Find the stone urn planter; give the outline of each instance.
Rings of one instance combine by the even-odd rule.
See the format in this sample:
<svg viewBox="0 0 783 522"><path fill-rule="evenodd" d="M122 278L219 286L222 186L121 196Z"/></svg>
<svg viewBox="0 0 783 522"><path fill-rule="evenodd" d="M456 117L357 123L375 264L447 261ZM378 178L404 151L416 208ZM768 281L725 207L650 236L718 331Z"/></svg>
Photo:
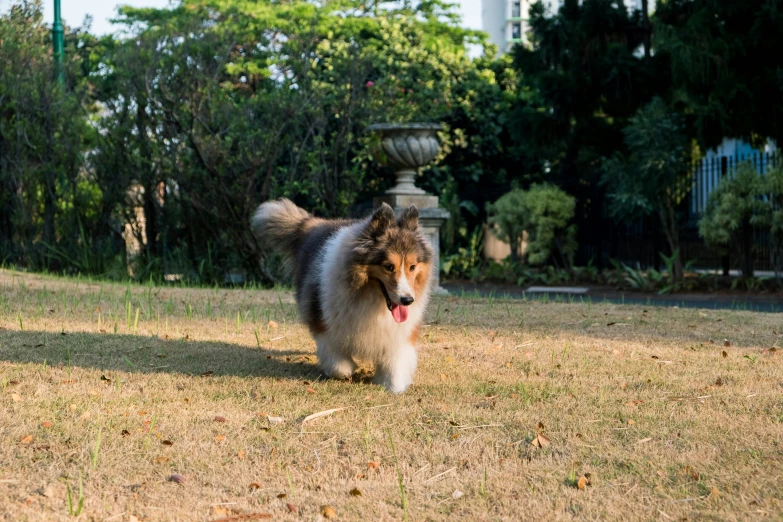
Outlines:
<svg viewBox="0 0 783 522"><path fill-rule="evenodd" d="M385 202L398 211L413 205L418 208L422 230L432 243L434 252L433 269L433 294L447 294L446 290L441 287L439 281L439 231L442 225L451 215L445 210L438 207L438 196L430 195L414 185L419 168L429 165L438 154L440 147L437 137L437 132L443 126L432 123L408 123L406 124L375 124L368 127L369 131L378 135L380 139L379 147L372 153L376 161L393 169L397 180L396 185L387 191L384 195L374 198L374 206L378 207Z"/></svg>
<svg viewBox="0 0 783 522"><path fill-rule="evenodd" d="M434 160L440 148L436 132L442 127L438 124L424 123L410 123L406 124L376 124L369 127L370 131L380 135L380 147L373 152L376 160L395 169L395 175L397 179L397 185L385 192L388 194L411 194L424 195L425 191L415 186L415 177L419 168L426 166Z"/></svg>

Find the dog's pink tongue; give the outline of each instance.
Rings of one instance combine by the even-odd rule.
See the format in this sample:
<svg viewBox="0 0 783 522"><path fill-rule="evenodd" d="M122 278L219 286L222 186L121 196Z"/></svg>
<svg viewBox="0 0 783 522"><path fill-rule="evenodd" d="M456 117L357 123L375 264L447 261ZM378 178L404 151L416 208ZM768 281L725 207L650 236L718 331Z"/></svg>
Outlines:
<svg viewBox="0 0 783 522"><path fill-rule="evenodd" d="M391 310L392 315L397 323L401 323L406 321L408 317L408 313L407 306L400 305L396 304L393 304Z"/></svg>

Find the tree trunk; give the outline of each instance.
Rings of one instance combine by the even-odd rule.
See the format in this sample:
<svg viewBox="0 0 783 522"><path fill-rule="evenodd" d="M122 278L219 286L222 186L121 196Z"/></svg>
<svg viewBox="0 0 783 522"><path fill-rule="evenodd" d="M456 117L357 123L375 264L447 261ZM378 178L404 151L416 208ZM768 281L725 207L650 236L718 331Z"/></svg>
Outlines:
<svg viewBox="0 0 783 522"><path fill-rule="evenodd" d="M743 221L741 246L742 252L742 273L744 277L749 278L754 277L753 243L753 227L749 220L747 219Z"/></svg>
<svg viewBox="0 0 783 522"><path fill-rule="evenodd" d="M651 52L651 43L652 27L650 22L649 15L648 4L649 0L641 0L642 9L643 27L644 35L643 33L644 58L650 58Z"/></svg>
<svg viewBox="0 0 783 522"><path fill-rule="evenodd" d="M155 201L157 185L151 156L151 152L147 136L147 125L146 100L140 98L138 102L136 122L142 162L139 174L139 183L144 187L143 206L146 238L147 242L144 248L144 258L150 268L154 261L159 258L158 239L158 219L157 206Z"/></svg>
<svg viewBox="0 0 783 522"><path fill-rule="evenodd" d="M684 275L684 273L680 248L679 227L674 208L668 200L665 204L665 208L661 208L659 212L661 218L662 224L670 250L670 255L675 255L673 266L673 274L671 274L673 282L677 282L681 281Z"/></svg>
<svg viewBox="0 0 783 522"><path fill-rule="evenodd" d="M731 265L730 256L727 252L726 254L721 256L722 270L723 277L729 277L730 275L730 269Z"/></svg>
<svg viewBox="0 0 783 522"><path fill-rule="evenodd" d="M519 238L510 237L509 246L510 244L510 257L513 264L518 264L520 259L520 254L518 249L519 245ZM488 233L492 233L489 230Z"/></svg>

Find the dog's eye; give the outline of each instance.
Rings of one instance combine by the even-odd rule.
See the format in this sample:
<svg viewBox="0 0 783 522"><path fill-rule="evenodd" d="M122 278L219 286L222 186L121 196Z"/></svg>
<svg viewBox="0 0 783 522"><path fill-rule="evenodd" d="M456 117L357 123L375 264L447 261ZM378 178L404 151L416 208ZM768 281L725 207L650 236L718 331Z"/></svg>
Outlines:
<svg viewBox="0 0 783 522"><path fill-rule="evenodd" d="M385 266L384 264L384 269L388 272L394 272L394 265L390 264L386 264Z"/></svg>
<svg viewBox="0 0 783 522"><path fill-rule="evenodd" d="M417 265L412 265L411 264L410 269L411 272L415 270L416 266Z"/></svg>

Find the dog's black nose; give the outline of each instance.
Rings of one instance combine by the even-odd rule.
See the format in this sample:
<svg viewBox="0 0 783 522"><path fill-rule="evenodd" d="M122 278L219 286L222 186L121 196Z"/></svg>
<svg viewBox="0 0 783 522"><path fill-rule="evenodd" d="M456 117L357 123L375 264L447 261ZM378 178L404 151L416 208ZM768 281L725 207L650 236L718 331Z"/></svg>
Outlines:
<svg viewBox="0 0 783 522"><path fill-rule="evenodd" d="M402 305L406 306L410 305L414 302L414 298L412 297L401 297L400 300Z"/></svg>

